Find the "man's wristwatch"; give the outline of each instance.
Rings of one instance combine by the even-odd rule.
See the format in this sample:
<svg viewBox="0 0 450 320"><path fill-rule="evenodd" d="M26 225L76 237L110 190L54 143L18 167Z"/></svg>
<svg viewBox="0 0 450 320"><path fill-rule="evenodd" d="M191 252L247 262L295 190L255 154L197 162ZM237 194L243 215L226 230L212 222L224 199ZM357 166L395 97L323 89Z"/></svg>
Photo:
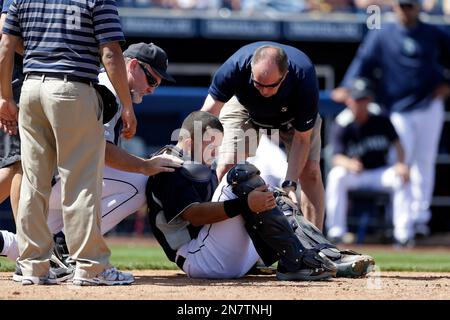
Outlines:
<svg viewBox="0 0 450 320"><path fill-rule="evenodd" d="M296 189L297 191L297 183L294 181L290 180L286 180L282 183L281 187L284 188L293 187L295 191Z"/></svg>

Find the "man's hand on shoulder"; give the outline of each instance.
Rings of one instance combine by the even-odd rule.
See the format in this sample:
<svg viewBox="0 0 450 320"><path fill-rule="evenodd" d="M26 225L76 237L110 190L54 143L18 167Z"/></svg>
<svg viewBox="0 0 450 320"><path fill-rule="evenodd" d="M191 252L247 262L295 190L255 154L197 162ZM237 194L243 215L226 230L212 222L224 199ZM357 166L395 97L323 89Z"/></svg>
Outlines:
<svg viewBox="0 0 450 320"><path fill-rule="evenodd" d="M145 163L141 173L148 176L152 176L162 172L173 172L177 168L181 167L183 163L183 160L171 155L165 154L155 156L149 159L145 160Z"/></svg>

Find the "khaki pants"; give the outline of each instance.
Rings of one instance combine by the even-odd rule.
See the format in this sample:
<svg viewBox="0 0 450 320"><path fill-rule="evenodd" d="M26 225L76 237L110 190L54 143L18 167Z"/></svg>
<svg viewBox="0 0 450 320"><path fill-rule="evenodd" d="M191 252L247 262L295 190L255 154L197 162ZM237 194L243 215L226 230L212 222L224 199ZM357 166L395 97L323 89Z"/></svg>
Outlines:
<svg viewBox="0 0 450 320"><path fill-rule="evenodd" d="M53 242L52 236L47 225L48 210L52 176L57 167L61 180L61 198L66 239L71 256L77 263L75 277L93 277L108 267L110 252L100 232L100 204L105 144L103 133L102 116L95 89L87 84L56 79L31 79L25 80L20 99L19 126L21 141L22 163L23 173L17 222L17 231L20 256L18 260L24 276L45 276L48 271Z"/></svg>
<svg viewBox="0 0 450 320"><path fill-rule="evenodd" d="M241 105L235 96L225 104L220 113L219 118L224 128L224 136L222 144L220 148L219 162L226 164L234 164L245 161L247 158L255 155L261 134L265 134L269 131L262 129L258 130L250 120L249 112ZM321 141L320 136L320 132L322 120L320 116L317 116L311 137L311 145L309 153L308 160L320 161ZM278 130L268 138L278 145L280 140L285 145L288 156L291 146L295 130L292 128L286 131Z"/></svg>

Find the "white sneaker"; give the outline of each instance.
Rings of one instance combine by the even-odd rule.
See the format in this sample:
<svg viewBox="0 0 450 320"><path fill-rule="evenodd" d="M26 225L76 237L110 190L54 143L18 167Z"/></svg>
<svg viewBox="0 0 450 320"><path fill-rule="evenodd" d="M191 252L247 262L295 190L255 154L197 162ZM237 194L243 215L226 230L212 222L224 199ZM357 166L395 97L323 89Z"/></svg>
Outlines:
<svg viewBox="0 0 450 320"><path fill-rule="evenodd" d="M26 286L27 285L50 285L57 284L57 279L55 274L51 271L49 271L48 275L43 277L31 276L22 276L22 280L21 281L22 285Z"/></svg>
<svg viewBox="0 0 450 320"><path fill-rule="evenodd" d="M131 273L119 271L114 267L106 269L95 277L93 278L87 278L75 277L72 282L74 285L81 286L85 286L108 285L125 285L133 283L135 281L134 277Z"/></svg>

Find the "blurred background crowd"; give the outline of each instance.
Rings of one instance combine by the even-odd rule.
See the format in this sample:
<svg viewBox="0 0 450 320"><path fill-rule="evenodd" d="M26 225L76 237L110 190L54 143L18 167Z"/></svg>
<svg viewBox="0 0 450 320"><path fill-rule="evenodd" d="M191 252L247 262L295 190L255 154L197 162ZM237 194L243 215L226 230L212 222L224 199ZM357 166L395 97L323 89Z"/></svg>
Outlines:
<svg viewBox="0 0 450 320"><path fill-rule="evenodd" d="M227 10L249 14L260 12L294 13L311 12L316 12L327 13L332 12L355 13L365 13L368 6L372 5L376 5L380 7L382 11L388 11L392 10L392 0L118 0L117 4L122 7L160 8L165 9L196 10ZM450 0L422 0L422 7L424 12L433 15L450 15Z"/></svg>

